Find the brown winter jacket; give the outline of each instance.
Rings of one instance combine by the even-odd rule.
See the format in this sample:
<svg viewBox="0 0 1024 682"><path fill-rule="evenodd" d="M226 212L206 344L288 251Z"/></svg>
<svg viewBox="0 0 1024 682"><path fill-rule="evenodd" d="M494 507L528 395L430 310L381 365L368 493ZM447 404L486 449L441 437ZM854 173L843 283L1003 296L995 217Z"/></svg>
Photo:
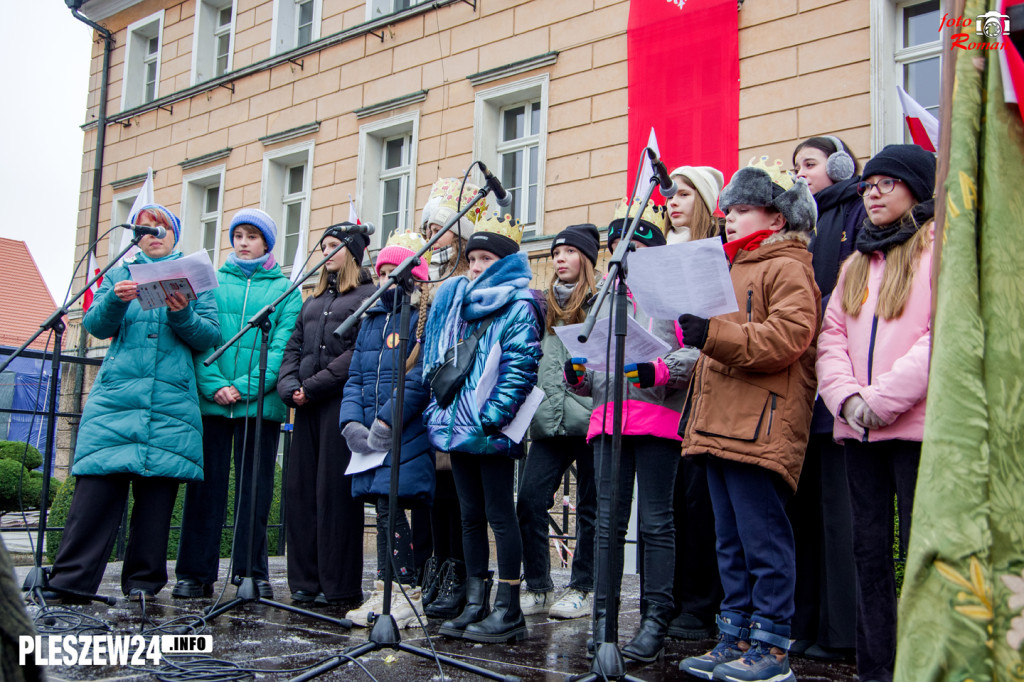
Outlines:
<svg viewBox="0 0 1024 682"><path fill-rule="evenodd" d="M698 361L680 425L683 455L707 453L725 459L761 466L779 474L795 491L805 453L816 388L815 369L816 341L820 326L820 293L815 282L805 234L781 233L765 239L755 251L739 251L730 269L740 311L710 319L707 338Z"/></svg>

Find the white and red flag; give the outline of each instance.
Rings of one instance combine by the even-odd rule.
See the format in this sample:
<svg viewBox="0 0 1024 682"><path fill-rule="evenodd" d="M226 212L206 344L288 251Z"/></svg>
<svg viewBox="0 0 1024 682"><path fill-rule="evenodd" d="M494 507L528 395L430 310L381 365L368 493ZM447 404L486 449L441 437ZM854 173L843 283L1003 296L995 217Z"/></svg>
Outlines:
<svg viewBox="0 0 1024 682"><path fill-rule="evenodd" d="M86 291L83 295L83 310L88 311L102 283L102 277L94 282ZM100 269L96 260L93 252L90 252L88 262L88 268L86 276L87 281L99 274Z"/></svg>
<svg viewBox="0 0 1024 682"><path fill-rule="evenodd" d="M939 137L939 120L915 100L901 87L897 86L899 97L904 113L905 119L914 143L931 152L937 152Z"/></svg>

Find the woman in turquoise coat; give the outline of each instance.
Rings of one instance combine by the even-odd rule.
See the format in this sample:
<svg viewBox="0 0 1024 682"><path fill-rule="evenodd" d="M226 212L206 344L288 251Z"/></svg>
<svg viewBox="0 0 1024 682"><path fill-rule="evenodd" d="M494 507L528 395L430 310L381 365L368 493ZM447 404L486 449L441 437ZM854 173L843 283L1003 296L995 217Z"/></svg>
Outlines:
<svg viewBox="0 0 1024 682"><path fill-rule="evenodd" d="M261 597L270 599L274 597L268 574L267 526L271 504L280 431L288 413L275 388L284 351L303 301L296 289L269 314L270 327L264 393L259 396L259 330L251 329L209 366L197 362L198 395L203 424L204 480L187 484L181 534L175 570L177 581L170 595L180 598L211 597L218 575L221 539L228 498L227 494L233 455L235 474L235 518L233 538L233 576L252 576ZM233 337L253 316L284 293L292 285L273 258L278 226L268 214L258 209L242 209L232 218L229 235L233 251L219 271L216 298L222 332L218 345ZM260 401L263 405L260 439L258 480L252 483L257 434L255 418ZM257 500L251 556L248 547L250 534L249 527L253 489Z"/></svg>
<svg viewBox="0 0 1024 682"><path fill-rule="evenodd" d="M220 332L213 291L201 293L196 301L188 301L179 291L165 299L167 305L144 311L138 301L138 289L126 265L117 265L108 272L95 300L83 318L83 326L95 337L112 340L83 412L72 471L77 481L64 533L48 583L53 587L92 594L98 589L131 488L135 497L121 578L122 591L130 598L153 597L167 583L166 558L171 515L180 482L203 479L202 429L192 354L208 350L218 341ZM141 252L129 263L142 264L182 258L176 248L181 222L167 208L151 204L138 213L136 224L163 227L168 231L164 238L147 235L139 242Z"/></svg>

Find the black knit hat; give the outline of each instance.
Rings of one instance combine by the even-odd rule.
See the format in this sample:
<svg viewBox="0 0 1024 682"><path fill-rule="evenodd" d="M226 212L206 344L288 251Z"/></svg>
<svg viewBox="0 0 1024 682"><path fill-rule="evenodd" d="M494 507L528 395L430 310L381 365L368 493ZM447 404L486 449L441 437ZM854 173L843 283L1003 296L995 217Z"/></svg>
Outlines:
<svg viewBox="0 0 1024 682"><path fill-rule="evenodd" d="M576 249L595 265L600 247L600 237L598 229L595 225L588 223L569 226L564 230L556 235L552 241L551 248L552 256L556 247L563 245L570 246Z"/></svg>
<svg viewBox="0 0 1024 682"><path fill-rule="evenodd" d="M500 258L520 252L520 246L516 241L504 235L493 232L476 231L471 235L467 241L464 254L468 257L469 252L476 250L484 250L494 254Z"/></svg>
<svg viewBox="0 0 1024 682"><path fill-rule="evenodd" d="M926 201L933 196L936 180L936 159L934 154L915 144L894 144L886 146L867 163L863 170L862 178L866 179L874 175L882 175L901 180L908 188L918 202Z"/></svg>
<svg viewBox="0 0 1024 682"><path fill-rule="evenodd" d="M334 237L346 243L346 248L352 253L354 261L361 266L365 251L370 242L368 235L348 232L343 228L353 226L354 224L346 221L332 227L325 231L321 241L327 237Z"/></svg>

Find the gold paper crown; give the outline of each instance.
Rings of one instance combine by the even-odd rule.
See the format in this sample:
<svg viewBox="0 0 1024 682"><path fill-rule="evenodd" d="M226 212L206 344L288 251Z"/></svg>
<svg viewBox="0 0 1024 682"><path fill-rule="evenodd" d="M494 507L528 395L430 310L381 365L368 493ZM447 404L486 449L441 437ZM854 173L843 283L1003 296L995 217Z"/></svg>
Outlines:
<svg viewBox="0 0 1024 682"><path fill-rule="evenodd" d="M759 160L757 157L752 157L747 166L755 168L765 171L769 176L772 182L786 190L790 189L794 183L793 179L789 172L784 168L784 164L782 160L776 159L773 165L768 165L768 155L762 155Z"/></svg>
<svg viewBox="0 0 1024 682"><path fill-rule="evenodd" d="M474 233L483 232L495 233L507 237L520 244L524 230L524 225L508 214L503 215L494 214L480 219L476 224L476 228Z"/></svg>
<svg viewBox="0 0 1024 682"><path fill-rule="evenodd" d="M651 223L663 232L665 232L667 221L667 208L655 204L649 200L641 215L641 220ZM613 220L631 219L635 217L640 207L640 200L635 198L632 204L627 204L628 200L624 198L617 204Z"/></svg>
<svg viewBox="0 0 1024 682"><path fill-rule="evenodd" d="M392 234L388 239L385 248L394 246L406 249L416 253L425 246L426 241L420 234L410 231Z"/></svg>
<svg viewBox="0 0 1024 682"><path fill-rule="evenodd" d="M462 184L461 178L439 178L432 187L428 202L436 198L440 200L439 208L449 208L454 214L466 207L478 191L478 187L468 182L464 185L461 196L461 202L459 198L459 189ZM471 210L466 213L464 217L474 224L483 216L487 208L486 198L483 198L473 206Z"/></svg>

